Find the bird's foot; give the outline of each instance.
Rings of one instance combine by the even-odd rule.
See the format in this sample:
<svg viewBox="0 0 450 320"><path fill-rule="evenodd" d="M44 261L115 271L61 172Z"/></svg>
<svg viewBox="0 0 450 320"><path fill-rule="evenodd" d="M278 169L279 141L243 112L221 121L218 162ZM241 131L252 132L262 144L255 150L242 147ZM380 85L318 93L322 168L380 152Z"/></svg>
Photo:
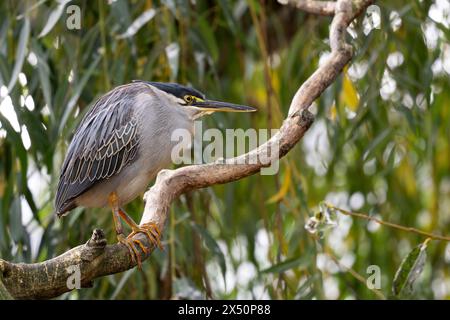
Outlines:
<svg viewBox="0 0 450 320"><path fill-rule="evenodd" d="M152 222L149 222L132 228L132 232L128 235L127 239L131 239L132 237L138 233L144 233L152 244L157 247L161 250L163 250L163 248L160 241L161 235L161 231L160 233L159 229L156 224ZM148 253L149 249L148 249L143 245L141 241L137 239L133 239L133 241L139 245L142 250L146 253Z"/></svg>
<svg viewBox="0 0 450 320"><path fill-rule="evenodd" d="M118 234L117 236L118 242L124 244L127 248L129 251L131 258L133 264L137 263L139 269L141 269L142 262L140 253L134 244L137 243L141 248L142 250L142 244L139 240L130 238L131 237L126 237L122 234ZM146 250L143 249L143 250L146 254Z"/></svg>

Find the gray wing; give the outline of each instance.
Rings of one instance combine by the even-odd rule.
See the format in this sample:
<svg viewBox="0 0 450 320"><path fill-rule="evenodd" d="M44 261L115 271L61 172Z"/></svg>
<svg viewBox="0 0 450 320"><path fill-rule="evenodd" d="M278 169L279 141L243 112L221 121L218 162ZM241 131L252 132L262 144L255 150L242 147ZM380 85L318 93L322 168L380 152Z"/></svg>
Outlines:
<svg viewBox="0 0 450 320"><path fill-rule="evenodd" d="M56 214L61 215L76 207L75 198L85 192L99 182L119 173L136 155L138 147L137 123L134 117L132 104L136 95L142 87L131 84L117 87L99 99L82 120L72 139L62 168L55 201Z"/></svg>

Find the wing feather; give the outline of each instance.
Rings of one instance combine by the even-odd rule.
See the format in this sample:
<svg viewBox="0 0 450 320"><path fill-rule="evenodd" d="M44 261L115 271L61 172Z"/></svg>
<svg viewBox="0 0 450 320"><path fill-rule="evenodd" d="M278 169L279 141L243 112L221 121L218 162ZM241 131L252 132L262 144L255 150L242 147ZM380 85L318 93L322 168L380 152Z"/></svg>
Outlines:
<svg viewBox="0 0 450 320"><path fill-rule="evenodd" d="M117 87L99 99L93 106L80 123L69 146L67 155L63 164L56 196L55 205L57 214L61 215L76 206L74 202L75 198L90 189L96 184L117 174L134 159L137 153L139 144L137 123L133 113L133 107L134 97L148 88L145 84L133 84Z"/></svg>

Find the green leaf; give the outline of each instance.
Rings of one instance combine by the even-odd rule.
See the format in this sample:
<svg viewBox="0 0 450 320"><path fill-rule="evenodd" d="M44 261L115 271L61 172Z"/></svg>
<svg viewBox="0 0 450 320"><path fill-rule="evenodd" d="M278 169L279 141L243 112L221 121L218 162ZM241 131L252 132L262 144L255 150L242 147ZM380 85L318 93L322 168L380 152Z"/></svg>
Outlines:
<svg viewBox="0 0 450 320"><path fill-rule="evenodd" d="M54 114L52 102L52 87L50 81L50 73L51 75L50 69L47 63L46 58L42 50L37 41L34 38L31 44L32 51L36 54L38 62L37 65L38 74L41 86L45 101L50 111L50 114L53 118Z"/></svg>
<svg viewBox="0 0 450 320"><path fill-rule="evenodd" d="M233 4L228 1L222 0L218 0L219 4L223 12L223 14L229 27L231 32L232 32L235 36L238 31L238 26L236 21L232 13L232 8L230 8L231 4Z"/></svg>
<svg viewBox="0 0 450 320"><path fill-rule="evenodd" d="M133 36L139 31L139 29L152 19L156 14L156 10L154 9L150 9L142 13L138 18L137 17L124 33L118 36L119 39L132 37Z"/></svg>
<svg viewBox="0 0 450 320"><path fill-rule="evenodd" d="M19 197L15 197L11 205L10 210L10 221L9 226L13 240L17 243L22 237L24 229L22 223L22 212L21 201Z"/></svg>
<svg viewBox="0 0 450 320"><path fill-rule="evenodd" d="M46 35L51 31L58 21L62 14L67 3L68 3L72 0L59 0L58 2L58 6L51 12L43 29L39 35L38 38L44 37Z"/></svg>
<svg viewBox="0 0 450 320"><path fill-rule="evenodd" d="M366 161L370 160L377 150L382 146L384 141L386 141L388 137L389 138L392 131L389 127L383 131L373 140L371 142L365 150L363 154L363 160Z"/></svg>
<svg viewBox="0 0 450 320"><path fill-rule="evenodd" d="M226 266L225 257L222 251L217 243L214 238L210 235L209 231L202 226L193 222L192 223L192 228L200 234L205 243L205 244L208 248L218 260L224 280L225 282Z"/></svg>
<svg viewBox="0 0 450 320"><path fill-rule="evenodd" d="M197 31L199 32L201 45L204 46L209 53L211 57L215 63L218 59L219 55L219 50L218 45L216 41L214 32L207 20L201 16L197 16L197 22L198 26Z"/></svg>
<svg viewBox="0 0 450 320"><path fill-rule="evenodd" d="M130 269L132 270L127 270L121 277L121 278L114 291L110 298L111 300L115 300L118 295L122 290L124 286L130 277L133 273L134 269Z"/></svg>
<svg viewBox="0 0 450 320"><path fill-rule="evenodd" d="M303 282L298 289L296 295L296 299L305 299L305 297L313 290L307 290L313 287L315 281L319 278L319 275L318 274L314 274L306 279L307 280Z"/></svg>
<svg viewBox="0 0 450 320"><path fill-rule="evenodd" d="M430 239L427 239L425 242L419 245L412 250L403 260L400 266L395 275L392 288L393 294L398 297L410 295L413 291L413 285L423 270L427 257L426 252L427 244Z"/></svg>
<svg viewBox="0 0 450 320"><path fill-rule="evenodd" d="M305 254L299 257L289 259L261 271L261 273L281 273L291 269L298 268L305 268L310 265L310 264L312 260L312 256L309 254Z"/></svg>
<svg viewBox="0 0 450 320"><path fill-rule="evenodd" d="M30 33L30 23L27 17L24 21L20 34L15 57L15 63L10 79L8 86L8 92L11 92L15 85L19 74L21 72L23 64L27 51L27 45Z"/></svg>
<svg viewBox="0 0 450 320"><path fill-rule="evenodd" d="M67 120L73 109L75 107L78 100L85 85L95 69L101 58L99 54L94 61L91 64L88 69L83 76L76 86L74 92L74 93L67 104L66 108L62 117L58 131L61 132L64 127L65 127Z"/></svg>
<svg viewBox="0 0 450 320"><path fill-rule="evenodd" d="M7 55L7 44L6 46L7 41L7 37L8 31L10 27L9 19L5 17L5 18L1 25L0 30L0 43L4 44L0 47L0 57L6 57ZM1 64L5 64L4 60L0 58L0 86L4 86L4 75L6 75Z"/></svg>

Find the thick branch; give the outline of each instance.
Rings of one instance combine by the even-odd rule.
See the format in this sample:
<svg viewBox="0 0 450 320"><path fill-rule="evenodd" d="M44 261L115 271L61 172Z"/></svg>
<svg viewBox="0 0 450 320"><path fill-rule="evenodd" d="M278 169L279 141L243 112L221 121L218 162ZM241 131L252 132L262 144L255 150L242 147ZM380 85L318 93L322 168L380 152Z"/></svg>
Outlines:
<svg viewBox="0 0 450 320"><path fill-rule="evenodd" d="M155 183L144 196L146 204L141 223L151 222L156 223L160 230L164 229L165 222L171 203L182 194L188 191L238 180L258 172L261 168L269 166L272 161L276 161L288 153L303 136L313 122L313 116L307 109L335 80L352 56L351 47L345 43L345 31L349 23L371 4L373 0L338 0L334 7L334 16L330 30L330 38L331 54L327 61L313 73L310 77L299 89L292 100L288 115L280 129L269 141L248 153L232 159L227 159L220 163L187 166L176 170L164 170L160 172ZM106 275L122 272L135 266L132 262L126 247L121 244L107 245L103 233L99 230L95 230L90 240L84 245L79 246L55 258L41 263L31 264L15 264L0 260L0 271L3 277L3 283L14 298L48 298L57 296L72 289L68 280L76 269L80 272L82 287L89 287L94 279ZM144 261L154 249L143 234L134 235L151 250L148 254L141 252L141 257ZM325 7L322 12L328 13L332 5L327 1ZM296 1L317 5L317 1Z"/></svg>
<svg viewBox="0 0 450 320"><path fill-rule="evenodd" d="M336 2L332 1L305 0L278 0L280 3L292 5L299 9L309 13L328 16L333 16L335 12L335 6Z"/></svg>

